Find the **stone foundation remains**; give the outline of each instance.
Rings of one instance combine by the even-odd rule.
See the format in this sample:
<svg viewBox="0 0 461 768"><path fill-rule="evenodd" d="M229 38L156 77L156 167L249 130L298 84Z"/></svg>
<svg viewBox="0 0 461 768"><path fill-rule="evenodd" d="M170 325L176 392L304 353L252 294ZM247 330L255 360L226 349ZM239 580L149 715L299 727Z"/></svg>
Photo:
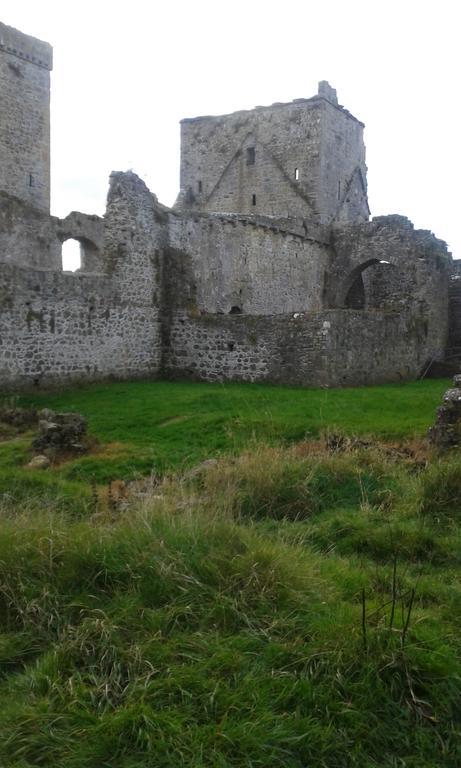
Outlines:
<svg viewBox="0 0 461 768"><path fill-rule="evenodd" d="M398 215L369 219L363 124L337 103L336 91L322 82L315 97L219 117L196 118L182 122L181 188L175 208L166 209L134 173L112 173L104 218L74 212L61 221L49 214L49 79L51 48L0 23L0 387L2 391L100 379L166 376L216 380L266 381L304 386L339 386L413 379L425 373L432 364L461 349L459 279L445 244L428 231L415 231L410 221ZM69 237L80 241L82 267L75 273L62 272L61 247ZM33 110L34 119L27 122L27 110Z"/></svg>

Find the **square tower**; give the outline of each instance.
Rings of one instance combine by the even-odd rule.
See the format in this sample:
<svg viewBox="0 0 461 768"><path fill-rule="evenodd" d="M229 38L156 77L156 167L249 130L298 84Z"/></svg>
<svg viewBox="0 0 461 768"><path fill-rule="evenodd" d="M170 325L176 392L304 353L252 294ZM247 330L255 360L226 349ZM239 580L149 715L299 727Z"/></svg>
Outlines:
<svg viewBox="0 0 461 768"><path fill-rule="evenodd" d="M38 209L49 212L50 206L50 72L52 68L52 49L50 45L0 23L0 190L27 202Z"/></svg>
<svg viewBox="0 0 461 768"><path fill-rule="evenodd" d="M181 188L177 206L201 211L267 215L288 218L315 219L318 223L327 224L336 222L351 223L368 220L369 212L367 200L365 150L363 139L363 124L337 102L336 91L323 81L316 96L222 116L185 119L181 122Z"/></svg>

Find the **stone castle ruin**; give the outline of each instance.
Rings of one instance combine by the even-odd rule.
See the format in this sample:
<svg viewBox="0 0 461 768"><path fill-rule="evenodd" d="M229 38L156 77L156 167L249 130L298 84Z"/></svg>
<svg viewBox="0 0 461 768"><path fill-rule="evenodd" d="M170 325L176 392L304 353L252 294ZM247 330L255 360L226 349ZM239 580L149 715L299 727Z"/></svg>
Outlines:
<svg viewBox="0 0 461 768"><path fill-rule="evenodd" d="M415 230L409 220L399 215L369 218L363 124L338 103L335 90L323 81L316 96L216 117L188 118L181 123L181 181L177 203L171 210L162 205L134 173L112 173L104 218L73 212L62 220L50 215L50 147L49 88L52 47L0 23L0 386L2 390L99 379L165 376L215 380L265 381L301 385L350 385L414 379L461 351L461 281L444 243L428 231ZM72 237L80 242L82 267L75 273L62 272L62 243Z"/></svg>

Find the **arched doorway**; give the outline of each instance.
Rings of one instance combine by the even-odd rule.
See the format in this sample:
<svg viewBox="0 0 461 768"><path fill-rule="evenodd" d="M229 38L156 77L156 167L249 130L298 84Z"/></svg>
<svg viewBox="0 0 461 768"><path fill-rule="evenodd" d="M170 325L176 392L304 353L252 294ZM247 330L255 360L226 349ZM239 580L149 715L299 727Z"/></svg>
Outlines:
<svg viewBox="0 0 461 768"><path fill-rule="evenodd" d="M355 267L347 277L343 286L343 299L342 306L347 309L361 310L366 309L392 309L400 299L401 291L401 283L400 270L386 260L371 259Z"/></svg>

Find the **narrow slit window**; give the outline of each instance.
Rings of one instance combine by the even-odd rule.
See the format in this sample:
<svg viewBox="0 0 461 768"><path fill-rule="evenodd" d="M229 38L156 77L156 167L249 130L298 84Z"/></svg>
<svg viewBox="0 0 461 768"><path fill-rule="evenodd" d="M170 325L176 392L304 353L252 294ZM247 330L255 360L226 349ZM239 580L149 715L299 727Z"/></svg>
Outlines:
<svg viewBox="0 0 461 768"><path fill-rule="evenodd" d="M252 206L256 206L256 194L253 194L252 197Z"/></svg>
<svg viewBox="0 0 461 768"><path fill-rule="evenodd" d="M202 193L203 189L202 181L200 179L198 182L198 192L201 193Z"/></svg>
<svg viewBox="0 0 461 768"><path fill-rule="evenodd" d="M29 176L29 187L33 187L35 186L35 182L33 174L30 173Z"/></svg>
<svg viewBox="0 0 461 768"><path fill-rule="evenodd" d="M341 183L342 182L338 181L338 200L340 200L341 196Z"/></svg>
<svg viewBox="0 0 461 768"><path fill-rule="evenodd" d="M297 168L295 168L294 173L294 177L295 181L299 181L299 169Z"/></svg>
<svg viewBox="0 0 461 768"><path fill-rule="evenodd" d="M255 163L255 147L248 147L246 151L246 164L249 165L254 165Z"/></svg>

